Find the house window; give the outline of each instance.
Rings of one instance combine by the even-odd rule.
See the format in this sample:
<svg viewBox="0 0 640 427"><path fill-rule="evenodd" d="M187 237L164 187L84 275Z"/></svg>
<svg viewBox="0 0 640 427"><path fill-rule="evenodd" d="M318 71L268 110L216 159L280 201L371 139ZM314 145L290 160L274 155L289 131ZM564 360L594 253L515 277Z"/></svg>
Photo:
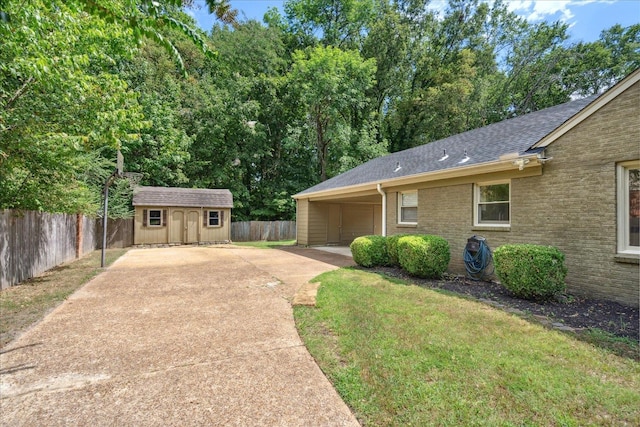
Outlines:
<svg viewBox="0 0 640 427"><path fill-rule="evenodd" d="M633 161L619 164L617 173L618 181L618 252L634 254L640 254L640 161Z"/></svg>
<svg viewBox="0 0 640 427"><path fill-rule="evenodd" d="M474 215L475 221L475 225L510 226L510 182L498 182L496 183L483 183L475 185L475 210Z"/></svg>
<svg viewBox="0 0 640 427"><path fill-rule="evenodd" d="M409 192L402 192L398 193L398 224L417 224L417 217L418 195L417 191L411 191Z"/></svg>
<svg viewBox="0 0 640 427"><path fill-rule="evenodd" d="M218 211L208 211L208 221L207 225L210 227L219 227L220 225L220 212Z"/></svg>
<svg viewBox="0 0 640 427"><path fill-rule="evenodd" d="M149 226L162 226L162 210L149 210L149 214L148 223Z"/></svg>

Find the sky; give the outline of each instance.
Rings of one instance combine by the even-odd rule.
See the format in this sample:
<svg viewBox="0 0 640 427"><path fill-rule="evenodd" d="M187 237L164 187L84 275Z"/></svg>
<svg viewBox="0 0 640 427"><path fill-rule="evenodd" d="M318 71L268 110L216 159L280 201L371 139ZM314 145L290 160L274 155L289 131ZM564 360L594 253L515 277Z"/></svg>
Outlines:
<svg viewBox="0 0 640 427"><path fill-rule="evenodd" d="M592 42L598 39L601 31L609 28L617 23L625 27L635 24L640 23L640 0L506 0L506 4L511 10L533 22L538 22L542 20L552 21L559 20L566 22L570 25L569 33L572 41ZM284 0L230 0L231 6L238 10L240 19L253 19L262 22L263 15L269 8L274 7L278 8L282 11ZM204 0L195 0L196 7L202 8L186 11L195 18L201 28L208 32L213 26L215 19L207 13ZM432 0L432 9L442 9L446 6L447 0Z"/></svg>

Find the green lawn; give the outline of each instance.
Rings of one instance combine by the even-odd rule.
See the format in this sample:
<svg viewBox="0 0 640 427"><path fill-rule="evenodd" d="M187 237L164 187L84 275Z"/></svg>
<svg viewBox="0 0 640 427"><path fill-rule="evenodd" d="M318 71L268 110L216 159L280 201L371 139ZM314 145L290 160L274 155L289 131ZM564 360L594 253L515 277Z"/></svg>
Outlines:
<svg viewBox="0 0 640 427"><path fill-rule="evenodd" d="M247 246L261 248L270 248L282 246L291 246L296 244L296 240L272 241L265 241L243 242L234 242L233 245L243 246Z"/></svg>
<svg viewBox="0 0 640 427"><path fill-rule="evenodd" d="M483 304L396 281L389 281L375 274L349 269L343 269L323 274L316 279L321 282L316 307L296 307L294 312L300 334L309 350L345 401L364 425L439 425L542 426L640 425L640 362L618 356L562 333L551 330Z"/></svg>

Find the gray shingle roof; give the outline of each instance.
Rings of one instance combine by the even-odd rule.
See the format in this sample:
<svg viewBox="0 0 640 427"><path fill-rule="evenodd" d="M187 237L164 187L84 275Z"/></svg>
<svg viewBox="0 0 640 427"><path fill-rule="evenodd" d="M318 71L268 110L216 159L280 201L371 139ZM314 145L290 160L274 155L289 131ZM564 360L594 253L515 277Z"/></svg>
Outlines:
<svg viewBox="0 0 640 427"><path fill-rule="evenodd" d="M470 166L499 160L501 156L514 153L521 155L526 153L531 147L583 109L598 96L591 96L492 124L423 145L377 158L356 167L346 172L298 193L297 196L344 187L375 182L381 182L391 179L412 175ZM466 155L470 158L465 163L459 163ZM440 161L446 151L448 159Z"/></svg>
<svg viewBox="0 0 640 427"><path fill-rule="evenodd" d="M228 189L201 189L158 187L151 187L139 186L134 188L133 201L133 206L165 206L188 207L202 207L233 208L233 197L231 193Z"/></svg>

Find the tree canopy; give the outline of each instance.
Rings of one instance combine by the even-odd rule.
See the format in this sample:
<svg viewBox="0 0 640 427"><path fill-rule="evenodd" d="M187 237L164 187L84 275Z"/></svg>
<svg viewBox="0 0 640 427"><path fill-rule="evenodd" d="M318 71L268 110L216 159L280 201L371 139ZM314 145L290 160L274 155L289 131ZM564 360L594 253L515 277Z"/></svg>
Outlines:
<svg viewBox="0 0 640 427"><path fill-rule="evenodd" d="M202 32L182 8L197 7L192 1L112 0L1 0L0 11L0 207L99 214L101 187L113 169L116 149L125 155L125 170L143 173L143 185L228 188L235 194L234 219L289 219L295 217L293 194L377 156L423 144L484 125L605 90L640 65L640 24L625 27L614 25L593 42L570 41L566 23L530 23L509 11L503 1L451 0L441 15L429 7L429 0L286 0L282 13L272 8L262 22L239 20L227 0L207 0L206 7L219 18L213 28ZM110 206L110 216L128 216L129 186L121 182Z"/></svg>

